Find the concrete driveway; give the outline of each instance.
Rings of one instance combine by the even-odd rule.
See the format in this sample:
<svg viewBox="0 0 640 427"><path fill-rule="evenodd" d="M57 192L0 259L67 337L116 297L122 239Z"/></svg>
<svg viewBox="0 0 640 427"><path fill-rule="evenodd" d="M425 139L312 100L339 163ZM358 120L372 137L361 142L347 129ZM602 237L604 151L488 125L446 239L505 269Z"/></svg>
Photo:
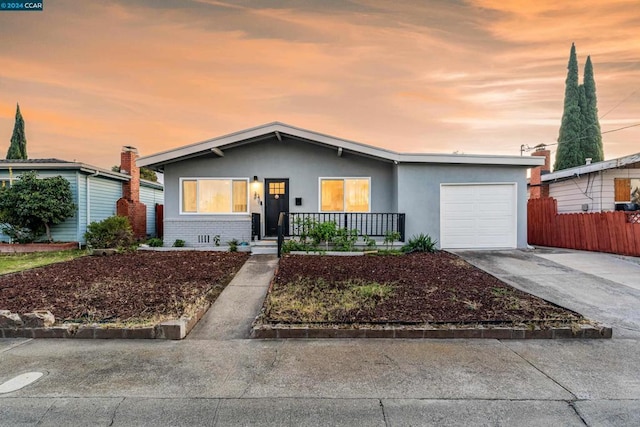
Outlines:
<svg viewBox="0 0 640 427"><path fill-rule="evenodd" d="M469 262L518 288L580 313L593 320L597 320L614 328L614 337L640 337L640 259L601 253L549 248L541 248L530 251L458 251L457 253Z"/></svg>
<svg viewBox="0 0 640 427"><path fill-rule="evenodd" d="M640 426L640 338L637 315L631 308L638 300L637 288L616 282L621 267L597 271L603 278L558 263L546 257L558 256L567 263L577 261L568 255L576 252L550 251L520 252L464 253L463 257L494 272L511 283L614 326L613 340L553 340L529 341L469 340L252 340L201 334L197 338L180 341L154 341L42 340L0 339L0 384L20 374L33 371L45 372L42 379L15 392L0 394L0 425L229 425L290 426L339 425L362 426L457 425L580 426ZM588 266L620 259L606 255L594 255ZM633 263L625 259L623 265L634 275Z"/></svg>

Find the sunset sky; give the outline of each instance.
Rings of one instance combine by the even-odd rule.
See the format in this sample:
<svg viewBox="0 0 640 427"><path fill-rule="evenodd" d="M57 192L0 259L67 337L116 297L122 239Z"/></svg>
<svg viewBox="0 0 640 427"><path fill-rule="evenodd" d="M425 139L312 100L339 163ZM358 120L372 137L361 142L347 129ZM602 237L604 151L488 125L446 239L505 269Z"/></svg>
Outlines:
<svg viewBox="0 0 640 427"><path fill-rule="evenodd" d="M0 12L0 157L6 154L14 123L15 105L19 101L26 124L29 157L75 160L107 168L118 163L121 145L135 145L143 156L274 121L397 151L433 153L476 153L520 155L520 145L555 144L561 119L568 56L572 41L576 44L581 78L587 55L591 55L594 67L602 132L640 123L640 5L638 0L528 1L490 0L446 1L332 0L192 1L164 0L90 1L45 0L43 12ZM602 135L607 159L640 152L640 125Z"/></svg>

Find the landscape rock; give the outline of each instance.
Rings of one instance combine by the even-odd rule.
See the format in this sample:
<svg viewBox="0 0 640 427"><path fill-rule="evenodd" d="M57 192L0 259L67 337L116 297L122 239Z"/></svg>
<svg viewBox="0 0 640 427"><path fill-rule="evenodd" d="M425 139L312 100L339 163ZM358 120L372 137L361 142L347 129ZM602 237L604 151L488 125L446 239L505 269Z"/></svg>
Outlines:
<svg viewBox="0 0 640 427"><path fill-rule="evenodd" d="M0 310L0 328L7 328L20 327L23 325L23 321L17 313L12 313L8 310Z"/></svg>
<svg viewBox="0 0 640 427"><path fill-rule="evenodd" d="M24 323L24 327L35 328L48 327L52 326L55 322L55 318L53 314L46 310L38 310L31 313L27 313L22 315L22 319Z"/></svg>

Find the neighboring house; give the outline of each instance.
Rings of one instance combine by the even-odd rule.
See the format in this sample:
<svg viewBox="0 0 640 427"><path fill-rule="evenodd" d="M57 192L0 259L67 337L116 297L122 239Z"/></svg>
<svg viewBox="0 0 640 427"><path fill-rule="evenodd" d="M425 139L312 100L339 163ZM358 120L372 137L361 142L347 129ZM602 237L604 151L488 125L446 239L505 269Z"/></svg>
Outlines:
<svg viewBox="0 0 640 427"><path fill-rule="evenodd" d="M598 162L553 172L549 172L550 166L550 151L541 148L532 155L546 158L545 166L532 169L530 198L551 197L557 199L558 213L587 212L602 212L618 210L633 210L640 209L640 153L615 159Z"/></svg>
<svg viewBox="0 0 640 427"><path fill-rule="evenodd" d="M129 200L137 197L131 190L139 187L139 202L147 206L143 219L139 220L137 233L138 237L155 236L155 205L163 203L163 185L139 179L139 171L135 164L136 156L135 148L123 147L121 170L128 173L119 173L76 162L72 162L56 159L4 160L0 160L0 185L5 186L9 185L25 171L36 171L39 177L43 178L61 176L68 180L70 184L74 202L77 208L75 215L61 223L52 227L52 236L55 241L64 242L85 242L84 235L89 223L102 220L117 213L117 204L132 204ZM9 237L0 232L0 241L9 241ZM131 176L129 172L135 168L134 172ZM133 164L132 168L126 165Z"/></svg>
<svg viewBox="0 0 640 427"><path fill-rule="evenodd" d="M165 189L164 226L165 246L177 239L183 239L188 246L211 246L215 235L223 242L233 239L249 241L254 233L258 238L276 236L279 212L294 214L311 213L317 217L352 218L347 228L357 228L364 234L371 222L382 222L391 217L391 228L399 226L394 222L404 219L402 230L408 238L419 233L428 233L445 248L522 248L527 246L527 199L526 172L528 168L542 164L543 160L528 157L510 156L399 153L337 138L276 122L141 158L137 164L163 172ZM258 220L252 234L252 218ZM390 213L396 215L384 217L377 213Z"/></svg>

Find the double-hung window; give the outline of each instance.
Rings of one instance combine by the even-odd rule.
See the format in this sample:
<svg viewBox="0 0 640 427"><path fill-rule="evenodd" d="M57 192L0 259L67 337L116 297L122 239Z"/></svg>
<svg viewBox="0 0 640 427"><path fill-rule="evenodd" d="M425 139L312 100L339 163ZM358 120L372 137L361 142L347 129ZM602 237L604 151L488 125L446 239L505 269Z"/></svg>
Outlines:
<svg viewBox="0 0 640 427"><path fill-rule="evenodd" d="M370 178L366 178L320 178L320 212L370 212Z"/></svg>
<svg viewBox="0 0 640 427"><path fill-rule="evenodd" d="M216 178L185 178L181 180L181 213L216 214L248 213L248 179Z"/></svg>

